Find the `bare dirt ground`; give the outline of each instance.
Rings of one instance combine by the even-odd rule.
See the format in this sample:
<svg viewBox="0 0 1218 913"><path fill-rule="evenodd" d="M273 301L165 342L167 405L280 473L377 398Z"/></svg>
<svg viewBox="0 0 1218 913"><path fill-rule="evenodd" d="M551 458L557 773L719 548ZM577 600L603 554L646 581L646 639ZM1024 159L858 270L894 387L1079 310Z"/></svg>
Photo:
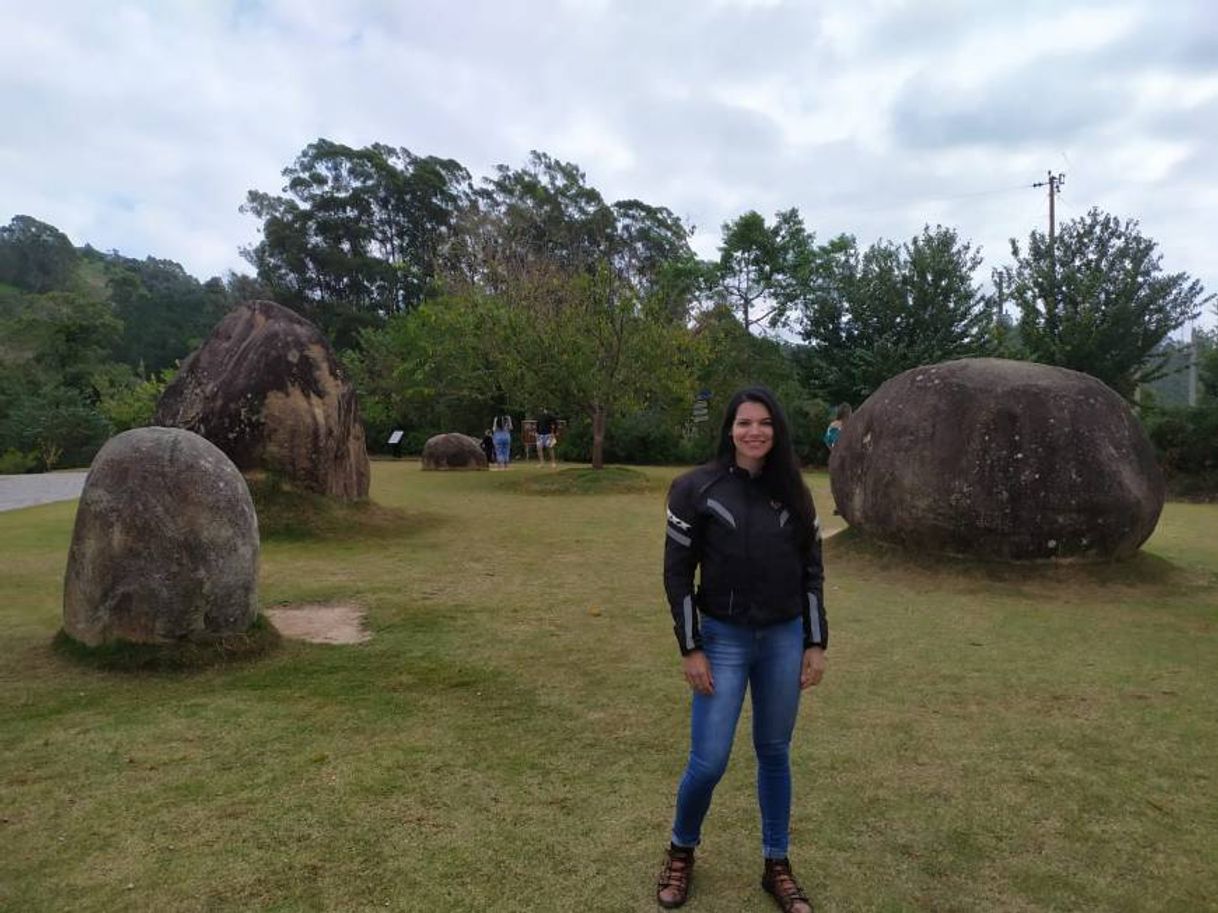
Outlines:
<svg viewBox="0 0 1218 913"><path fill-rule="evenodd" d="M264 610L264 614L268 617L284 637L322 644L348 644L365 642L371 639L371 634L363 625L365 614L364 609L352 604L302 604L293 606L281 606Z"/></svg>

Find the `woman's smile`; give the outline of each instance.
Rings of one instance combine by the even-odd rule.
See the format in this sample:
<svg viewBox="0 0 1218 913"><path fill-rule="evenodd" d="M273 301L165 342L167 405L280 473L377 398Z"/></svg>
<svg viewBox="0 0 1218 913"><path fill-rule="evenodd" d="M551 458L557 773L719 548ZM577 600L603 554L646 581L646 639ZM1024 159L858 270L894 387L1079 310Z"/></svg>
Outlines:
<svg viewBox="0 0 1218 913"><path fill-rule="evenodd" d="M738 407L732 427L731 434L736 453L738 465L751 472L759 471L765 458L773 447L774 433L772 416L764 404L746 400Z"/></svg>

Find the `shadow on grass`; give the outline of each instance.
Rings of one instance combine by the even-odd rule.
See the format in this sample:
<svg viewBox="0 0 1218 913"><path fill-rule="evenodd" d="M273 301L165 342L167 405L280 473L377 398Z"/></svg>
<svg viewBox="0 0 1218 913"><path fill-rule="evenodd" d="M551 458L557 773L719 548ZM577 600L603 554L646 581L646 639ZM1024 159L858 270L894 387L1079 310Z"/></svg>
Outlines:
<svg viewBox="0 0 1218 913"><path fill-rule="evenodd" d="M522 477L518 483L518 491L528 494L557 495L579 495L637 493L659 487L657 483L641 472L621 466L609 466L599 470L588 467L566 469L548 474L529 475Z"/></svg>
<svg viewBox="0 0 1218 913"><path fill-rule="evenodd" d="M140 644L122 641L91 647L76 640L60 629L53 638L51 646L54 652L76 663L91 668L120 673L186 673L255 660L273 653L282 643L281 635L264 615L258 614L248 631L238 634L225 635L205 640L168 644Z"/></svg>
<svg viewBox="0 0 1218 913"><path fill-rule="evenodd" d="M825 552L833 560L865 562L880 571L909 576L979 580L1018 588L1041 587L1080 590L1116 587L1157 591L1209 584L1186 569L1159 556L1140 551L1130 558L1118 561L1040 561L1018 562L989 561L951 555L920 553L869 538L857 530L846 528L826 541Z"/></svg>
<svg viewBox="0 0 1218 913"><path fill-rule="evenodd" d="M271 476L249 482L258 520L261 540L294 541L337 538L352 539L397 538L436 524L438 517L413 515L366 500L350 502L293 489Z"/></svg>

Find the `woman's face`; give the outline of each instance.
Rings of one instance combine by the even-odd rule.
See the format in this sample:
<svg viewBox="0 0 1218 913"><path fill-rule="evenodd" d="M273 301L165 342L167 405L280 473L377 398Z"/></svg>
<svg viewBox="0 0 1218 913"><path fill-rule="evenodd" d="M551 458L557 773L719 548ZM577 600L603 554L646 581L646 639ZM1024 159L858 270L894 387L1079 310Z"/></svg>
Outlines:
<svg viewBox="0 0 1218 913"><path fill-rule="evenodd" d="M761 403L745 401L738 408L732 425L731 434L736 453L737 463L747 468L760 466L772 448L774 435L773 422L770 411Z"/></svg>

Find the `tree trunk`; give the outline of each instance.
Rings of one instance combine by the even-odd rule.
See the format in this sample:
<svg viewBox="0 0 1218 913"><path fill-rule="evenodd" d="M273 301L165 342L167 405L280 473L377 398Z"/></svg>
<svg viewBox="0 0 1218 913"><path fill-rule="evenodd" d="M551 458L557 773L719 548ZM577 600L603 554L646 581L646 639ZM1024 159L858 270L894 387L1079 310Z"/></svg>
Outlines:
<svg viewBox="0 0 1218 913"><path fill-rule="evenodd" d="M604 469L603 447L604 441L606 419L605 410L602 404L595 403L592 410L592 431L593 435L592 458L592 468L596 470Z"/></svg>

